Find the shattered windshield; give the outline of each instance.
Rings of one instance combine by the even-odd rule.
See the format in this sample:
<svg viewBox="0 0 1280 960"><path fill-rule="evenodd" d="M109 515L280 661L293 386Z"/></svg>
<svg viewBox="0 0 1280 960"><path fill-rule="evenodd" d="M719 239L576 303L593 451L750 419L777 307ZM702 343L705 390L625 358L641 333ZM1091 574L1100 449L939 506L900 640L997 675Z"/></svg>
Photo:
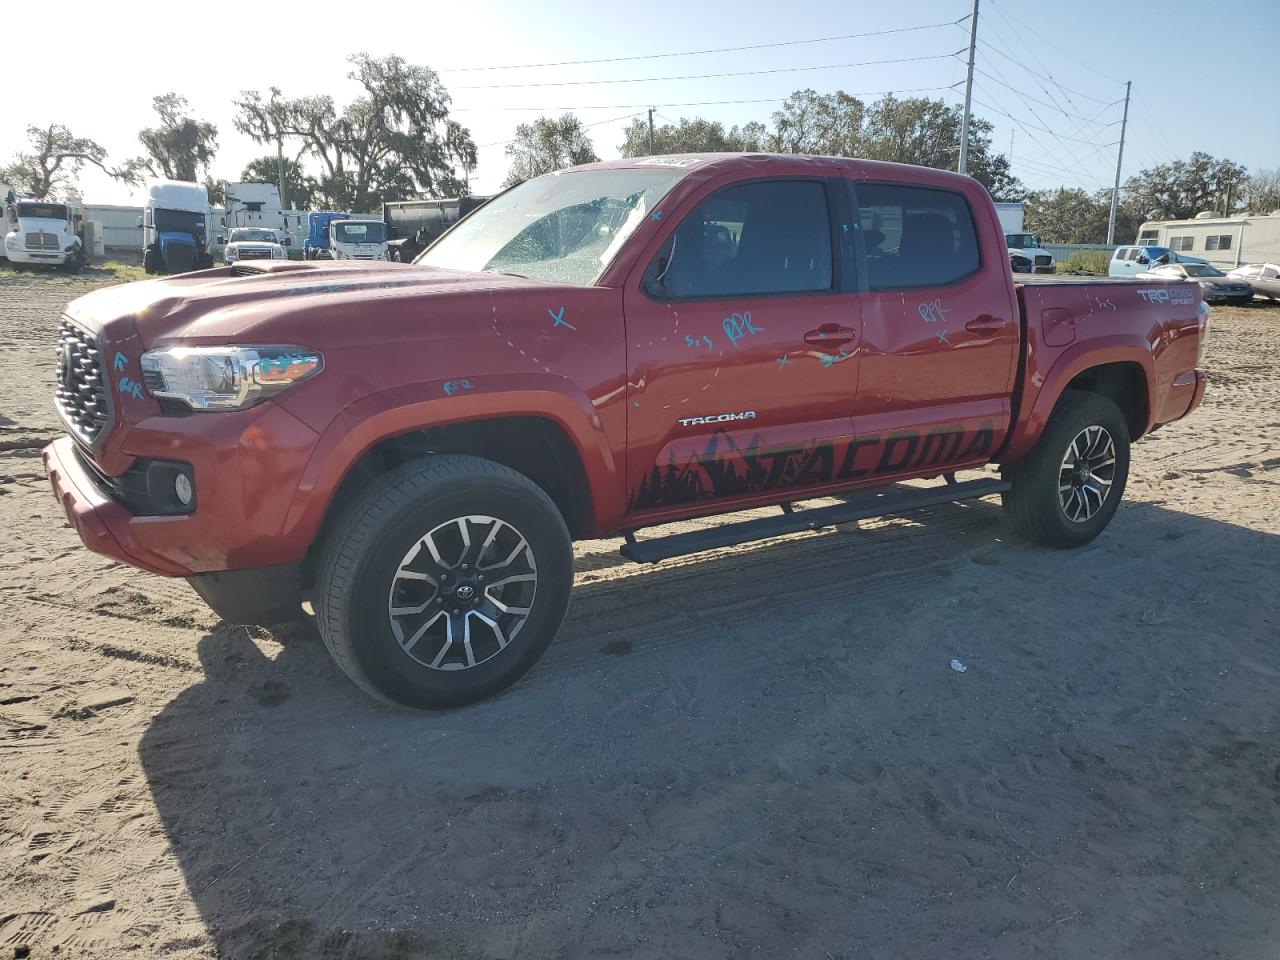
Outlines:
<svg viewBox="0 0 1280 960"><path fill-rule="evenodd" d="M682 169L623 169L575 171L538 177L499 195L468 217L419 257L416 264L461 270L506 273L530 278L577 285L590 285L598 279L619 248L686 171Z"/></svg>

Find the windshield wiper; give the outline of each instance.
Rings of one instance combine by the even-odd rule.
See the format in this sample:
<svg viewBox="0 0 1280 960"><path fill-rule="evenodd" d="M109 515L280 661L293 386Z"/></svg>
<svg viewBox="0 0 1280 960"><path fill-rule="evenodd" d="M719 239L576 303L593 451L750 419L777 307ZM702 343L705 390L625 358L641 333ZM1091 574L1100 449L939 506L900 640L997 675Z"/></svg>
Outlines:
<svg viewBox="0 0 1280 960"><path fill-rule="evenodd" d="M526 275L509 271L496 271L502 275L503 275L525 279L531 279Z"/></svg>

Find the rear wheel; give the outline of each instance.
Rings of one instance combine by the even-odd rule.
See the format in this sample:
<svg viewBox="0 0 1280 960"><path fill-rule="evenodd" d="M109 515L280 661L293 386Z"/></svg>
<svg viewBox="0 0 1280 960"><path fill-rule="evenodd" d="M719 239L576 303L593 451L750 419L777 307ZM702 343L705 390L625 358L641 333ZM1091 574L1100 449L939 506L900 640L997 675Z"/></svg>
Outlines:
<svg viewBox="0 0 1280 960"><path fill-rule="evenodd" d="M524 476L491 461L466 456L438 455L408 464L380 478L344 512L322 550L317 577L315 607L320 634L338 666L365 691L382 700L416 708L456 707L488 697L513 683L532 667L550 644L564 616L572 584L572 552L563 518L544 492Z"/></svg>
<svg viewBox="0 0 1280 960"><path fill-rule="evenodd" d="M1126 419L1114 402L1098 394L1067 391L1059 401L1034 449L1022 460L1004 470L1013 488L1002 496L1005 510L1018 533L1030 540L1058 547L1075 547L1090 542L1107 526L1119 505L1126 484L1130 458L1130 440Z"/></svg>

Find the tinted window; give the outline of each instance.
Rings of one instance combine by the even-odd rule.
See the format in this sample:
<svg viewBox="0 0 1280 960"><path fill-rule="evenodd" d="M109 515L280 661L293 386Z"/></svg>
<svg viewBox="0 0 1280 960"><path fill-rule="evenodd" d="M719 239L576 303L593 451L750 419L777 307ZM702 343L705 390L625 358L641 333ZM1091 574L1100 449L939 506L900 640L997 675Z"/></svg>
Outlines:
<svg viewBox="0 0 1280 960"><path fill-rule="evenodd" d="M859 225L865 245L866 271L870 290L879 290L943 286L960 280L976 271L981 263L977 236L968 203L961 195L947 191L899 185L862 183L856 186Z"/></svg>
<svg viewBox="0 0 1280 960"><path fill-rule="evenodd" d="M1227 250L1231 249L1232 235L1224 235L1210 236L1206 237L1206 250Z"/></svg>
<svg viewBox="0 0 1280 960"><path fill-rule="evenodd" d="M1185 236L1183 237L1172 237L1170 240L1170 247L1175 251L1189 251L1194 249L1194 236Z"/></svg>
<svg viewBox="0 0 1280 960"><path fill-rule="evenodd" d="M832 255L830 225L825 187L819 182L774 180L742 184L717 191L684 219L645 274L648 292L662 298L722 297L827 291L832 287Z"/></svg>

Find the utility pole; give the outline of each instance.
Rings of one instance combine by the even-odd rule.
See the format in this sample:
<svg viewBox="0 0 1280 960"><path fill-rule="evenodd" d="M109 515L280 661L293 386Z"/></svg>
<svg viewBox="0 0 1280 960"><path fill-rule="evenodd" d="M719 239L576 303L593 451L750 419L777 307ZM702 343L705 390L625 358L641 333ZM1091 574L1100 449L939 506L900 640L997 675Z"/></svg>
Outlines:
<svg viewBox="0 0 1280 960"><path fill-rule="evenodd" d="M1110 208L1106 245L1112 245L1114 241L1115 228L1118 204L1118 192L1120 184L1121 172L1131 88L1131 81L1126 81L1126 89L1115 176Z"/></svg>
<svg viewBox="0 0 1280 960"><path fill-rule="evenodd" d="M961 174L967 174L967 169L969 146L969 133L977 32L979 8L979 0L973 0L968 58L967 75L965 90L959 159L957 171Z"/></svg>
<svg viewBox="0 0 1280 960"><path fill-rule="evenodd" d="M277 129L277 158L278 186L282 208L288 209L285 191L285 182L282 137Z"/></svg>
<svg viewBox="0 0 1280 960"><path fill-rule="evenodd" d="M648 153L650 156L654 155L654 126L653 119L655 108L650 107L648 110Z"/></svg>

